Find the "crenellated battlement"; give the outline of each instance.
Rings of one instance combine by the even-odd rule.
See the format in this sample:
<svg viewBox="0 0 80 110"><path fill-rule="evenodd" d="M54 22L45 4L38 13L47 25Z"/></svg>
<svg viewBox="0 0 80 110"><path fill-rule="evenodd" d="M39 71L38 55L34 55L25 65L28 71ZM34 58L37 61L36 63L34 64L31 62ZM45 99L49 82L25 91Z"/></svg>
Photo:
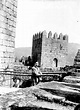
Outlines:
<svg viewBox="0 0 80 110"><path fill-rule="evenodd" d="M40 32L38 33L33 35L33 40L39 39L42 38L42 33Z"/></svg>
<svg viewBox="0 0 80 110"><path fill-rule="evenodd" d="M40 32L33 35L33 40L35 40L45 38L54 40L58 40L67 41L68 43L68 35L65 34L64 36L61 32L59 35L55 32L53 35L51 31L50 30L48 34L45 30L42 32Z"/></svg>

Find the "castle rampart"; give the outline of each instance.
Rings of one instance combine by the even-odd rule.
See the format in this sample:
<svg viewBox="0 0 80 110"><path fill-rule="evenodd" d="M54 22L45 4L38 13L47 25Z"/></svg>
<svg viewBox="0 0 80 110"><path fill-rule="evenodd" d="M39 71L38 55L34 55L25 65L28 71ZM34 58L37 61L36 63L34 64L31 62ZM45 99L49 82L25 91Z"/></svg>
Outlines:
<svg viewBox="0 0 80 110"><path fill-rule="evenodd" d="M49 39L50 38L52 40L63 40L63 42L66 41L68 42L68 35L63 35L61 32L59 35L55 32L52 36L52 32L50 31L47 35L47 32L45 31L41 32L38 33L33 35L33 40L34 40L44 37Z"/></svg>

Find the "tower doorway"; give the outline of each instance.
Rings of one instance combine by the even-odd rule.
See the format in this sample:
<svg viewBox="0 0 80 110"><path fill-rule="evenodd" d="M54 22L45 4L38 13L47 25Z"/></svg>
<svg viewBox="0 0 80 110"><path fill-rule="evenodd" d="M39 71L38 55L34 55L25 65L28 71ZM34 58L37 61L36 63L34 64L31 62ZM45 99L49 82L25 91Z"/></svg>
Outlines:
<svg viewBox="0 0 80 110"><path fill-rule="evenodd" d="M53 67L58 67L58 60L59 59L55 58L53 60Z"/></svg>

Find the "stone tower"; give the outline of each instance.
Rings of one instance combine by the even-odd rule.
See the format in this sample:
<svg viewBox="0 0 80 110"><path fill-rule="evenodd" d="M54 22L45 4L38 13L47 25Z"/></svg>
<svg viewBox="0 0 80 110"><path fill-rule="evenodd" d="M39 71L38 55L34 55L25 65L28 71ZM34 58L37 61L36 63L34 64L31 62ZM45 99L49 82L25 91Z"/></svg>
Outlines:
<svg viewBox="0 0 80 110"><path fill-rule="evenodd" d="M0 70L2 70L2 71L6 69L7 68L9 69L7 70L12 70L13 68L14 60L14 56L15 40L15 31L16 25L17 9L17 0L0 0ZM9 80L9 77L8 78Z"/></svg>
<svg viewBox="0 0 80 110"><path fill-rule="evenodd" d="M59 37L57 33L53 33L55 34L53 36L51 31L50 31L47 36L47 32L45 31L42 32L40 32L34 35L33 36L32 52L32 57L34 61L38 61L42 68L50 68L54 69L52 68L65 67L63 66L67 65L67 61L66 60L68 53L68 37L67 35L63 35L61 32L59 35Z"/></svg>
<svg viewBox="0 0 80 110"><path fill-rule="evenodd" d="M73 65L77 70L78 68L80 72L80 49L78 49L78 51L74 59L74 63Z"/></svg>

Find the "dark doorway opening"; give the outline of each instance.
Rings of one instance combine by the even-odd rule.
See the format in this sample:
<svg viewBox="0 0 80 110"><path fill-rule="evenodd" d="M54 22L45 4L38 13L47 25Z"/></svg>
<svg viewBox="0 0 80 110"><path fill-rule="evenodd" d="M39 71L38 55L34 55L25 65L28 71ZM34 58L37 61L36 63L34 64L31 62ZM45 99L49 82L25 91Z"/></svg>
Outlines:
<svg viewBox="0 0 80 110"><path fill-rule="evenodd" d="M54 60L54 66L57 67L58 67L58 59L56 58L54 58L53 62Z"/></svg>

